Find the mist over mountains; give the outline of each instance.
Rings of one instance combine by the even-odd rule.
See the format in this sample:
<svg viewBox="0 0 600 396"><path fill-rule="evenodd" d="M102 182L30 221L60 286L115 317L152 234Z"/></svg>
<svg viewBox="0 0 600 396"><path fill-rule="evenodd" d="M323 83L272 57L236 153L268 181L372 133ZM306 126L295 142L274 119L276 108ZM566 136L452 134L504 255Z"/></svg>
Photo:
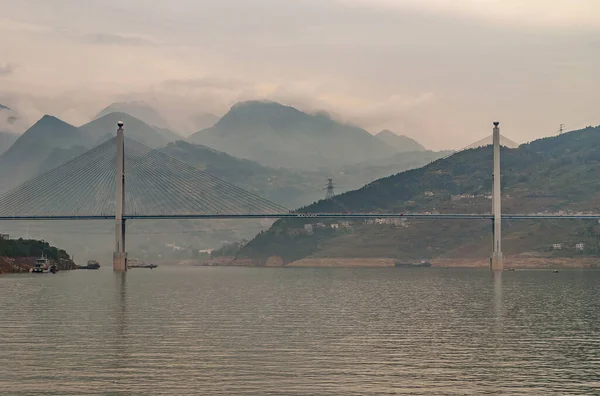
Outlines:
<svg viewBox="0 0 600 396"><path fill-rule="evenodd" d="M165 113L171 117L163 116L164 108L160 104L152 105L145 101L132 101L128 102L115 102L100 111L95 117L96 119L112 113L124 113L143 121L149 125L162 130L166 130L172 132L171 136L180 139L194 133L199 130L211 127L220 119L217 115L205 112L198 112L194 114L185 116L180 114L172 108ZM178 115L184 119L173 118ZM177 128L185 126L181 131Z"/></svg>
<svg viewBox="0 0 600 396"><path fill-rule="evenodd" d="M2 154L11 147L14 142L16 141L19 136L16 134L8 132L0 131L0 155Z"/></svg>
<svg viewBox="0 0 600 396"><path fill-rule="evenodd" d="M257 161L270 166L303 169L329 168L393 155L396 150L359 127L341 124L324 114L307 114L292 107L273 102L250 101L237 104L212 127L198 132L188 137L191 142L205 145L240 157Z"/></svg>
<svg viewBox="0 0 600 396"><path fill-rule="evenodd" d="M325 195L326 178L334 178L338 193L359 187L376 179L414 167L424 165L446 154L427 151L419 144L411 139L397 135L392 145L360 128L340 123L323 114L310 115L291 107L272 102L251 101L238 104L212 127L198 132L185 141L183 137L170 129L158 111L143 103L116 103L100 111L94 119L79 128L50 115L44 116L20 136L9 135L16 140L0 157L0 169L12 171L0 173L1 193L58 166L115 136L117 121L124 121L126 136L231 183L291 209L315 202ZM253 237L258 223L252 222L233 231L224 231L220 225L205 222L195 236L176 236L173 241L187 246L218 247L222 241ZM85 236L68 239L60 238L60 243L74 252L93 250L93 246L85 246ZM144 238L143 246L150 247L159 254L162 241ZM170 222L152 226L174 229L188 229L185 223ZM98 244L98 253L107 247ZM122 111L127 109L139 117Z"/></svg>
<svg viewBox="0 0 600 396"><path fill-rule="evenodd" d="M308 222L318 229L317 221L308 219L288 219L276 222L271 230L260 235L243 250L242 255L263 260L273 255L281 256L287 262L307 258L359 257L374 258L386 257L407 260L450 258L487 257L491 248L488 222L464 220L428 220L411 219L395 224L369 224L363 221L352 221L343 232L332 232L328 226L308 237L300 232ZM600 206L598 195L600 183L596 176L600 170L600 126L587 128L552 137L540 139L514 148L502 147L502 177L503 209L504 213L598 213ZM427 212L452 213L489 213L491 209L492 171L493 165L491 147L478 146L435 161L425 166L380 179L363 187L305 207L300 211L311 213L423 213ZM523 221L505 221L503 249L505 253L522 257L550 257L554 255L598 255L600 251L598 243L598 224L596 220ZM577 243L585 243L585 251L552 252L553 243L561 243L572 247ZM375 240L377 249L373 249Z"/></svg>
<svg viewBox="0 0 600 396"><path fill-rule="evenodd" d="M426 150L425 147L413 139L403 135L399 135L389 130L383 130L374 136L379 139L395 149L399 152L424 151Z"/></svg>
<svg viewBox="0 0 600 396"><path fill-rule="evenodd" d="M150 123L166 124L159 112L143 102L115 103L100 111L95 119L77 128L53 116L45 116L19 137L12 148L4 155L0 156L0 165L19 170L3 183L3 191L58 165L115 136L117 121L124 121L126 136L154 148L158 148L175 157L252 191L264 191L265 197L290 207L303 205L321 197L326 178L334 178L341 191L354 188L380 177L431 161L443 153L412 151L399 158L397 153L412 149L423 150L421 145L411 139L395 135L398 139L392 147L360 128L345 125L332 120L324 114L309 115L291 107L272 102L253 101L238 104L215 125L216 137L213 146L194 144L207 130L197 133L184 143L181 136L168 129ZM306 151L298 150L299 142L317 150L304 159ZM129 108L143 119L121 112L108 112L118 108ZM244 150L250 159L234 154ZM330 165L332 158L341 158L342 162ZM370 147L373 154L359 155ZM332 150L324 152L321 148L325 144ZM406 148L401 147L397 142L406 142ZM286 155L277 154L280 149ZM226 149L215 149L216 145Z"/></svg>
<svg viewBox="0 0 600 396"><path fill-rule="evenodd" d="M151 125L135 117L123 112L114 112L102 116L84 125L79 128L82 133L91 136L96 142L100 143L116 135L116 128L117 122L121 121L125 123L126 136L137 141L153 148L159 148L172 141L182 139L181 136L167 129Z"/></svg>
<svg viewBox="0 0 600 396"><path fill-rule="evenodd" d="M14 110L8 106L4 105L0 103L0 132L18 133L22 131L18 130L22 127L22 124L19 113Z"/></svg>
<svg viewBox="0 0 600 396"><path fill-rule="evenodd" d="M167 130L151 126L136 118L124 113L110 113L94 120L80 127L76 127L50 115L45 115L20 136L16 136L14 143L0 157L0 168L13 170L9 173L1 172L0 177L0 192L4 192L79 155L116 135L116 124L120 119L127 124L127 136L153 148L160 148L180 137Z"/></svg>
<svg viewBox="0 0 600 396"><path fill-rule="evenodd" d="M157 110L145 102L139 101L132 102L120 102L114 103L101 110L95 117L96 120L112 113L124 113L143 121L152 126L166 129L170 128L168 123Z"/></svg>
<svg viewBox="0 0 600 396"><path fill-rule="evenodd" d="M37 122L16 140L13 145L0 156L0 170L10 170L10 172L0 172L0 192L3 192L24 182L41 173L45 170L41 165L55 156L54 149L70 149L77 147L84 149L92 146L94 140L88 135L83 133L77 128L55 117L46 115ZM65 162L71 158L64 158ZM59 162L62 158L57 158Z"/></svg>

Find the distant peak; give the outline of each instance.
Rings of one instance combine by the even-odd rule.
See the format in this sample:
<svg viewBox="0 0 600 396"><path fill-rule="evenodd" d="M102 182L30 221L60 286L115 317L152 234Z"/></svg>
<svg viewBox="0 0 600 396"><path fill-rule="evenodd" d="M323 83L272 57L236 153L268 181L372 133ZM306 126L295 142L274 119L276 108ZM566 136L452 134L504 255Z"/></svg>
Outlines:
<svg viewBox="0 0 600 396"><path fill-rule="evenodd" d="M99 119L115 119L117 121L121 121L125 122L134 120L140 122L145 122L138 118L128 113L120 111L115 111L106 114L100 117Z"/></svg>
<svg viewBox="0 0 600 396"><path fill-rule="evenodd" d="M269 111L284 110L297 112L301 112L292 106L281 104L281 103L269 100L251 100L247 101L239 102L232 106L231 111L242 110L271 110Z"/></svg>
<svg viewBox="0 0 600 396"><path fill-rule="evenodd" d="M232 106L232 109L245 107L252 106L266 106L273 105L284 106L279 103L269 100L264 99L266 100L251 100L239 102Z"/></svg>
<svg viewBox="0 0 600 396"><path fill-rule="evenodd" d="M41 127L44 128L61 128L66 127L75 128L74 126L54 116L46 114L37 121L30 129L36 129Z"/></svg>
<svg viewBox="0 0 600 396"><path fill-rule="evenodd" d="M415 140L407 136L403 135L399 135L392 131L385 129L374 136L389 145L402 152L411 151L424 151L425 147L423 146Z"/></svg>
<svg viewBox="0 0 600 396"><path fill-rule="evenodd" d="M1 104L0 105L0 110L11 110L10 108Z"/></svg>
<svg viewBox="0 0 600 396"><path fill-rule="evenodd" d="M38 122L38 123L45 122L51 122L56 123L69 124L55 116L47 114L46 113L43 117L42 116Z"/></svg>

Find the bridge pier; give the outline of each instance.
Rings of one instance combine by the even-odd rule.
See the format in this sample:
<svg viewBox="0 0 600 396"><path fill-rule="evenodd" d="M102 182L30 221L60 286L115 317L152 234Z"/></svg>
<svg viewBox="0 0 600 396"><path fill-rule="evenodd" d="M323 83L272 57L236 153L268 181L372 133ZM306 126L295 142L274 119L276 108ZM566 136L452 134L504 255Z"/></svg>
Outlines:
<svg viewBox="0 0 600 396"><path fill-rule="evenodd" d="M493 216L493 251L490 263L490 269L493 271L501 271L504 269L501 245L502 222L501 207L501 184L500 151L500 137L499 122L494 122L493 137L493 192L492 196Z"/></svg>
<svg viewBox="0 0 600 396"><path fill-rule="evenodd" d="M125 204L125 191L124 136L123 122L118 122L117 137L116 141L117 143L116 186L116 197L115 204L116 210L115 217L116 221L115 228L115 238L116 240L115 251L113 255L113 270L116 272L127 272L127 254L125 250L125 245L126 223L123 217Z"/></svg>

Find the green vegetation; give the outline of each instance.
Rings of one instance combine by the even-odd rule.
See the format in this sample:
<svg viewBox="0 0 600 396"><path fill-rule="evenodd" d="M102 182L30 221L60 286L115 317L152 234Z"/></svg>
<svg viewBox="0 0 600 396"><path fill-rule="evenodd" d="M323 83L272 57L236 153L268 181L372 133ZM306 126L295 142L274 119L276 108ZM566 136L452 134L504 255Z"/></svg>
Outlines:
<svg viewBox="0 0 600 396"><path fill-rule="evenodd" d="M288 220L285 225L279 223L279 227L275 227L268 231L262 232L245 246L238 254L239 257L243 257L258 258L264 261L270 256L279 256L283 258L285 262L295 261L308 256L319 249L323 243L333 238L337 235L336 231L330 228L326 228L321 230L316 230L310 235L291 225L296 220Z"/></svg>
<svg viewBox="0 0 600 396"><path fill-rule="evenodd" d="M19 239L15 240L8 240L0 238L0 257L8 257L12 258L23 257L38 257L42 255L42 253L47 257L54 260L65 259L69 259L69 256L66 251L57 248L44 241Z"/></svg>
<svg viewBox="0 0 600 396"><path fill-rule="evenodd" d="M210 255L213 257L233 257L237 256L240 251L248 242L247 240L242 240L242 241L230 243L225 244L218 249L212 251Z"/></svg>
<svg viewBox="0 0 600 396"><path fill-rule="evenodd" d="M502 149L502 163L503 211L507 213L527 213L567 211L576 212L600 212L600 177L600 127L589 128L550 138L541 139L514 149ZM277 221L270 231L257 236L240 254L254 258L264 258L277 253L287 260L296 259L300 256L323 257L456 257L487 256L491 235L489 222L424 220L407 222L400 226L353 223L351 235L330 234L313 236L319 241L308 248L303 238L290 238L282 236L312 220L308 219L301 222ZM490 146L464 151L422 167L378 180L359 189L301 208L301 213L392 212L489 213L491 209L492 155ZM505 221L505 254L542 253L555 255L598 254L598 236L592 232L587 222L562 220L557 223L545 221ZM586 244L584 251L566 250L555 252L549 250L553 243L564 243L571 246L581 242Z"/></svg>
<svg viewBox="0 0 600 396"><path fill-rule="evenodd" d="M443 156L446 152L433 152L429 151L404 153L394 156L367 163L344 166L336 170L325 172L301 171L283 168L273 168L264 166L257 162L238 158L202 145L197 145L181 141L177 141L169 144L161 151L188 164L203 170L212 175L227 181L272 201L290 208L302 206L322 198L325 193L324 188L327 176L334 178L336 184L344 186L353 185L363 185L383 176L390 175L414 167L422 166Z"/></svg>
<svg viewBox="0 0 600 396"><path fill-rule="evenodd" d="M343 134L349 133L349 140L334 147L335 153L343 153L345 159L334 167L317 171L298 170L261 165L262 158L257 162L240 158L203 146L180 141L167 144L173 136L163 128L155 127L126 114L110 112L115 106L102 112L99 118L79 128L70 125L54 117L45 116L19 138L9 151L0 156L0 168L12 171L0 173L0 193L16 186L85 152L97 143L113 136L117 120L124 120L127 136L151 146L162 145L161 151L224 180L289 208L301 207L325 197L326 178L334 178L337 193L410 168L424 165L446 154L427 151L395 154L380 156L381 151L376 150L369 154L370 161L356 164L362 157L346 155L343 148L349 143L355 150L357 142L376 140L374 145L381 147L382 143L362 129L337 123L323 114L308 115L292 108L275 104L252 103L237 105L223 122L230 126L245 120L257 111L259 117L247 125L260 125L264 122L276 129L267 129L269 134L283 134L289 148L299 153L295 140L301 137L295 133L303 134L313 145L324 138L330 145ZM144 222L143 229L169 229L167 242L164 235L139 236L132 233L128 241L131 251L143 259L152 260L167 256L174 259L191 257L195 247L209 249L219 245L223 241L234 241L253 237L259 229L259 221L236 222L233 230L231 224L215 221L189 222ZM68 228L69 234L60 231L61 225L42 234L79 256L100 256L105 253L105 246L112 244L109 230L106 235L98 235L91 242L85 232L87 226L80 222ZM141 106L139 112L160 125L165 123ZM319 148L314 152L318 157L314 164L330 154ZM245 146L243 141L235 138L232 147ZM170 249L165 243L178 245L181 249ZM314 128L323 128L325 138ZM136 226L133 222L129 227L134 230ZM98 225L94 224L92 228L97 231ZM237 118L241 111L243 117ZM343 165L347 161L352 163Z"/></svg>

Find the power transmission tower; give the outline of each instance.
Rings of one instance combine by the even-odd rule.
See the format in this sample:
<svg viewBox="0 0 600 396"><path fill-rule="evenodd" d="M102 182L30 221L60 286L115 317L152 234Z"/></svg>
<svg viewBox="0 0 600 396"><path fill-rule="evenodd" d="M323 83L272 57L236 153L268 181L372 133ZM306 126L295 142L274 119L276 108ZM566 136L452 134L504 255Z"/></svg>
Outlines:
<svg viewBox="0 0 600 396"><path fill-rule="evenodd" d="M334 189L333 179L327 179L328 181L326 196L327 201L328 200L331 199L335 196Z"/></svg>

